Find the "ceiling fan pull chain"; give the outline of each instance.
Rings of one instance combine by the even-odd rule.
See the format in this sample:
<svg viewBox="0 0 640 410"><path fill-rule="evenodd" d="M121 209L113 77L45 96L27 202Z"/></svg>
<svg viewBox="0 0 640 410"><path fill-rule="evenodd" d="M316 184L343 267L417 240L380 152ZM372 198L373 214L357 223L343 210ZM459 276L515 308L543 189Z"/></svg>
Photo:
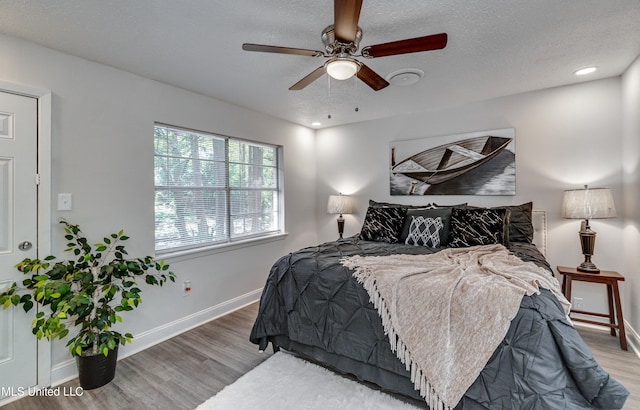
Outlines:
<svg viewBox="0 0 640 410"><path fill-rule="evenodd" d="M327 98L328 114L327 118L330 119L332 118L331 113L331 77L329 76L327 76L327 80L328 84L327 89Z"/></svg>
<svg viewBox="0 0 640 410"><path fill-rule="evenodd" d="M359 112L358 104L359 100L359 95L358 90L359 92L358 85L358 80L357 76L354 76L355 88L355 112Z"/></svg>

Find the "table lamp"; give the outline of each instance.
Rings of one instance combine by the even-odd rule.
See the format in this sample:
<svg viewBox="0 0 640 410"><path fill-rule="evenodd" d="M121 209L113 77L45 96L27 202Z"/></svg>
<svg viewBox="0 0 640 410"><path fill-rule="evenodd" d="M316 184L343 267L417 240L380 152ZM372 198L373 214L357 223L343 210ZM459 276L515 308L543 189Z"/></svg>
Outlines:
<svg viewBox="0 0 640 410"><path fill-rule="evenodd" d="M577 268L578 271L592 273L599 273L600 271L591 260L594 253L596 234L589 226L589 219L596 219L613 218L617 216L611 190L607 188L589 188L586 184L583 189L564 190L562 216L569 219L584 219L579 234L584 260Z"/></svg>
<svg viewBox="0 0 640 410"><path fill-rule="evenodd" d="M337 220L339 236L339 240L343 238L344 227L345 219L343 218L343 214L349 214L353 212L352 206L351 197L340 194L338 195L330 195L328 201L327 212L331 214L339 214Z"/></svg>

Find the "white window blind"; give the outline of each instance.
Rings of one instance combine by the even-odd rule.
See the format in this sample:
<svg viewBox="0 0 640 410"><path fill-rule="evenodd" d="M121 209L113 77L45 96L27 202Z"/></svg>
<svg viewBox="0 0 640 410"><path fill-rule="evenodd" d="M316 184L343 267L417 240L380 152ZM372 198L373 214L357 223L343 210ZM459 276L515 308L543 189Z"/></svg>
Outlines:
<svg viewBox="0 0 640 410"><path fill-rule="evenodd" d="M155 247L156 251L186 249L225 243L240 239L281 233L279 166L280 147L156 124L154 132L155 160Z"/></svg>

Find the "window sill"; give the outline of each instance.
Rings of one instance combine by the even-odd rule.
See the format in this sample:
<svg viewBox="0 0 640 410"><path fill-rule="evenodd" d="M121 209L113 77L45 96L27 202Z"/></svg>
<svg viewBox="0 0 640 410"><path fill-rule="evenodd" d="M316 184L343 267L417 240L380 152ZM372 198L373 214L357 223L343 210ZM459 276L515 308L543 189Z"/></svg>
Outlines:
<svg viewBox="0 0 640 410"><path fill-rule="evenodd" d="M244 240L240 240L222 244L177 251L161 251L156 253L156 260L163 260L168 263L173 263L212 255L267 243L284 240L288 234L285 232L266 237L254 238Z"/></svg>

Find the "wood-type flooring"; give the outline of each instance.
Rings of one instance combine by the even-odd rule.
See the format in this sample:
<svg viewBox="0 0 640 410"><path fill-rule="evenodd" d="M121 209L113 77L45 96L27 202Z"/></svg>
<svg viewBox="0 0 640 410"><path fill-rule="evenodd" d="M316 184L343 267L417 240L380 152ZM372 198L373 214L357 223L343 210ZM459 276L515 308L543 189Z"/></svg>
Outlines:
<svg viewBox="0 0 640 410"><path fill-rule="evenodd" d="M259 305L255 303L119 361L115 378L111 383L98 389L87 391L80 397L44 397L40 396L26 397L4 406L5 410L67 409L71 410L140 409L165 409L170 410L193 409L271 356L271 349L259 354L257 347L249 342L249 335ZM624 409L640 409L640 359L630 350L626 352L621 350L617 338L610 336L606 330L578 327L579 331L601 365L613 377L622 383L631 392ZM78 386L78 380L74 379L60 386L70 392Z"/></svg>

